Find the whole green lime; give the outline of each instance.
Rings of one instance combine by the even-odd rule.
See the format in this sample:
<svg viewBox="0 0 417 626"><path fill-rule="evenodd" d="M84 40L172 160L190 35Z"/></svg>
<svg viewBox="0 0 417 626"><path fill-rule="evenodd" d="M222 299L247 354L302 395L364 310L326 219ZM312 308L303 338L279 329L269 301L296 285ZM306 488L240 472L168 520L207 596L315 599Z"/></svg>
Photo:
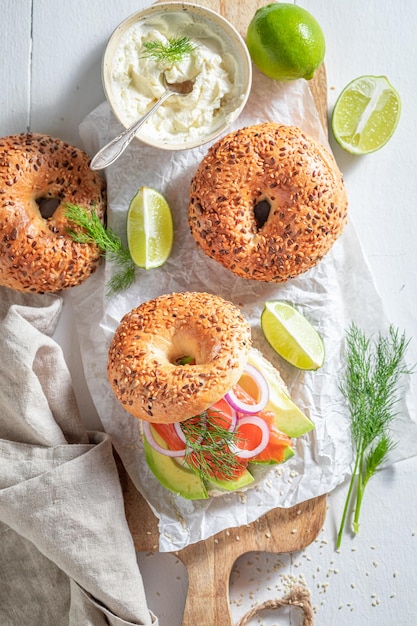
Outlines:
<svg viewBox="0 0 417 626"><path fill-rule="evenodd" d="M246 41L251 58L260 71L273 79L285 81L303 78L308 80L313 78L315 72L322 63L325 55L325 40L323 32L317 21L308 11L294 4L277 2L258 9L250 22L247 33Z"/></svg>

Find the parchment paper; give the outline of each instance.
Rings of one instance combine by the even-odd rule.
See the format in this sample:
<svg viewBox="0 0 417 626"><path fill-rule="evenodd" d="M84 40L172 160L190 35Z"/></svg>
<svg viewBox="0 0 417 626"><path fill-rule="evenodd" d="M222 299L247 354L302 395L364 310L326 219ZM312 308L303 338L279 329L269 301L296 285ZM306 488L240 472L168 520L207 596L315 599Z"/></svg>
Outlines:
<svg viewBox="0 0 417 626"><path fill-rule="evenodd" d="M135 284L126 292L111 298L105 298L105 285L115 270L109 262L82 286L71 290L87 383L105 429L110 435L134 483L148 501L159 521L161 551L175 550L208 537L225 528L250 523L272 508L287 507L332 490L351 473L352 453L348 413L339 389L345 329L353 320L367 332L387 331L388 322L351 220L330 252L318 266L286 284L262 283L237 277L198 250L189 231L187 219L188 193L191 178L209 145L189 151L173 152L158 151L135 141L118 161L106 170L109 203L108 223L117 232L125 238L127 208L132 197L140 186L147 185L160 191L167 199L173 211L175 240L172 256L162 268L148 271L138 270ZM295 458L273 470L254 488L243 494L230 494L205 501L190 502L165 490L152 475L145 462L136 418L129 415L115 399L106 376L107 351L114 332L122 316L140 303L163 293L189 290L204 291L219 294L240 306L251 324L254 345L280 370L293 398L315 424L315 430L297 440ZM270 348L263 337L259 323L264 301L272 299L286 300L300 309L320 332L325 344L326 358L324 366L316 372L301 372L286 364ZM255 70L251 95L244 111L231 129L270 120L295 125L327 144L326 134L321 126L307 83L302 80L286 84L275 83ZM104 102L83 121L79 130L86 149L92 155L122 129ZM401 442L395 453L396 460L410 456L413 451L407 445L415 428L404 400L397 423Z"/></svg>

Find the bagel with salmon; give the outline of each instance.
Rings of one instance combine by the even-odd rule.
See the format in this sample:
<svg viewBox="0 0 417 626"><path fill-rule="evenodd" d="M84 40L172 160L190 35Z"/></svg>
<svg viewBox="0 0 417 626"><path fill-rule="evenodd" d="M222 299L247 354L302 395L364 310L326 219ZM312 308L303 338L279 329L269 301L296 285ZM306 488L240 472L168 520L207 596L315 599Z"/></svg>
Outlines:
<svg viewBox="0 0 417 626"><path fill-rule="evenodd" d="M250 326L241 311L232 303L218 296L202 292L184 292L163 295L141 304L122 318L115 332L108 353L108 379L115 395L126 411L138 418L143 436L145 452L149 467L162 484L172 491L190 499L206 498L210 495L247 488L255 481L251 467L280 464L294 455L294 439L312 429L314 425L292 401L278 371L252 345Z"/></svg>

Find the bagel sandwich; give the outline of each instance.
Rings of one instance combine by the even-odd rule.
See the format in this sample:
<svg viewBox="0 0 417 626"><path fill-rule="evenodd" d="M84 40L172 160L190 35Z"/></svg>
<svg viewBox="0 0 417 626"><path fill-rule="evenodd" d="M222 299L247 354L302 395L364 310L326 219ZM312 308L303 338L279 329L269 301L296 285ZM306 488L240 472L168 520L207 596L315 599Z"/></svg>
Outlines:
<svg viewBox="0 0 417 626"><path fill-rule="evenodd" d="M125 315L118 326L109 349L108 378L115 395L124 408L139 420L147 464L154 475L165 488L188 499L195 500L252 487L263 470L286 461L295 454L294 439L314 429L314 424L291 399L279 371L252 345L250 326L237 306L218 296L199 292L166 294L142 304Z"/></svg>

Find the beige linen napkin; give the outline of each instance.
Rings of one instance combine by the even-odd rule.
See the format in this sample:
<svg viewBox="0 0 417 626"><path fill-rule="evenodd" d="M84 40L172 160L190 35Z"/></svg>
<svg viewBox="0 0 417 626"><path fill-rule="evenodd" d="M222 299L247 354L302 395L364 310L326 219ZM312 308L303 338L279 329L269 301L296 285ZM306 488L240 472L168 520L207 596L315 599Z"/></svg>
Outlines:
<svg viewBox="0 0 417 626"><path fill-rule="evenodd" d="M70 374L66 366L61 349L51 337L58 320L62 304L61 298L50 295L23 295L0 287L0 625L5 626L94 626L151 625L159 622L148 609L132 540L125 518L122 494L109 436L103 433L84 431L77 407Z"/></svg>

